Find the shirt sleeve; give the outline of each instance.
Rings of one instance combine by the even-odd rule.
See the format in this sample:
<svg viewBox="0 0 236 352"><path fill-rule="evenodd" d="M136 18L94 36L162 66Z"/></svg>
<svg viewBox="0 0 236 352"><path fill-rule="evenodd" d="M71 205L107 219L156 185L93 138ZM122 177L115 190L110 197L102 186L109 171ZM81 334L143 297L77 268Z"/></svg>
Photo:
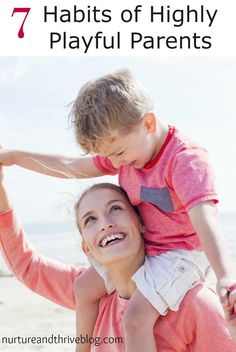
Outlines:
<svg viewBox="0 0 236 352"><path fill-rule="evenodd" d="M7 211L0 213L0 249L5 260L10 269L16 278L33 291L46 298L58 304L70 309L75 309L75 301L73 289L74 282L79 275L84 272L85 268L77 268L63 264L38 254L27 238L16 215L12 209L7 210Z"/></svg>
<svg viewBox="0 0 236 352"><path fill-rule="evenodd" d="M181 152L176 155L173 161L171 172L171 180L173 188L181 202L187 210L189 210L196 205L203 202L211 200L217 203L218 201L218 196L216 192L215 185L215 179L212 167L208 158L208 153L204 149L196 148L188 149Z"/></svg>
<svg viewBox="0 0 236 352"><path fill-rule="evenodd" d="M111 161L108 157L102 157L98 155L97 155L93 157L93 160L96 167L105 174L108 175L115 175L118 173L118 169L116 169L113 165Z"/></svg>

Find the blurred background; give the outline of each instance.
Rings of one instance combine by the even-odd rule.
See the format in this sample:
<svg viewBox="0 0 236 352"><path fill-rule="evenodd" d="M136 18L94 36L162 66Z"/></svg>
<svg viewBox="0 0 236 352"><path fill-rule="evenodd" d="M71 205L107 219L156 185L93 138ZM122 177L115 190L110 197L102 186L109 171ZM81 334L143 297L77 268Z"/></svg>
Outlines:
<svg viewBox="0 0 236 352"><path fill-rule="evenodd" d="M38 57L34 58L0 57L0 143L7 149L23 149L40 152L78 155L83 154L76 144L69 122L70 103L75 99L81 86L89 80L123 67L129 68L137 79L147 87L154 99L156 115L166 123L174 125L197 140L208 149L215 171L220 202L219 206L222 224L231 244L232 253L236 254L236 242L233 237L236 227L236 211L234 198L236 194L234 183L236 176L236 137L236 59L228 58L216 58L180 57L176 58L122 57L90 57L84 58L56 57ZM5 177L10 197L31 239L42 253L73 264L85 261L79 249L79 235L74 225L74 215L73 206L79 194L92 183L103 181L105 179L88 180L63 180L40 175L15 166L5 169ZM106 180L117 182L116 178L106 178Z"/></svg>

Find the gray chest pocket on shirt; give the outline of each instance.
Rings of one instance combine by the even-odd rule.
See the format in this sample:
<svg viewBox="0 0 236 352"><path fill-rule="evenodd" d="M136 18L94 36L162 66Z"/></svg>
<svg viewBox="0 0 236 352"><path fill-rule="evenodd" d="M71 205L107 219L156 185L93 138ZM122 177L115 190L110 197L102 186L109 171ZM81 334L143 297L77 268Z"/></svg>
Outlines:
<svg viewBox="0 0 236 352"><path fill-rule="evenodd" d="M155 205L161 210L167 212L172 212L175 210L174 209L172 201L169 190L166 187L158 189L142 186L141 185L140 194L140 200L145 201Z"/></svg>

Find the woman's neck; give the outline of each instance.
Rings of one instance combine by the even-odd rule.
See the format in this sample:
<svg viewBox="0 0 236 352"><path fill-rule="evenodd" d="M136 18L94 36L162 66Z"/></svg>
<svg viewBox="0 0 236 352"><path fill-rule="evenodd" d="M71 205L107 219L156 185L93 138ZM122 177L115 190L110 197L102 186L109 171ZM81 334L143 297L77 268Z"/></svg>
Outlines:
<svg viewBox="0 0 236 352"><path fill-rule="evenodd" d="M139 253L141 254L137 257L133 258L124 260L124 259L120 262L114 264L114 263L110 266L107 267L107 269L116 289L120 297L127 299L129 299L133 293L136 288L136 286L132 279L131 279L134 274L141 266L144 262L144 253Z"/></svg>

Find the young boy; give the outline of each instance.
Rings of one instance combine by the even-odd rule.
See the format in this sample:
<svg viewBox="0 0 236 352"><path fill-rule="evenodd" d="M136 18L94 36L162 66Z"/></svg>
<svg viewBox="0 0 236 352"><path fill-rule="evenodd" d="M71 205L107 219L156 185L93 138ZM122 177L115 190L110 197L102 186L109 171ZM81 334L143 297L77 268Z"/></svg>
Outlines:
<svg viewBox="0 0 236 352"><path fill-rule="evenodd" d="M204 250L216 274L217 280L217 289L223 305L228 307L229 316L234 313L235 295L235 281L228 249L218 223L215 205L218 201L214 183L214 177L208 159L206 150L201 147L173 127L164 126L156 117L153 111L153 104L146 90L126 71L121 71L87 83L81 90L72 108L72 121L75 129L76 139L85 152L98 154L92 157L74 159L60 156L51 156L15 151L6 151L1 153L0 162L6 165L16 164L29 169L54 176L84 178L118 174L121 187L126 191L132 204L137 205L146 228L144 235L147 256L144 264L133 277L137 287L128 305L123 321L126 351L155 351L155 345L152 331L155 321L170 310L177 310L186 292L199 282L204 280L209 266L202 251ZM93 268L80 278L75 290L78 297L77 314L78 319L77 334L91 335L96 318L99 299L107 292L112 291L112 284L104 271L91 259L94 267L105 279L106 289L100 277ZM107 252L113 241L118 241L112 222L100 229L99 238L103 232L102 242L95 244ZM96 218L92 213L86 226L94 226ZM89 346L80 345L77 351L89 351Z"/></svg>

